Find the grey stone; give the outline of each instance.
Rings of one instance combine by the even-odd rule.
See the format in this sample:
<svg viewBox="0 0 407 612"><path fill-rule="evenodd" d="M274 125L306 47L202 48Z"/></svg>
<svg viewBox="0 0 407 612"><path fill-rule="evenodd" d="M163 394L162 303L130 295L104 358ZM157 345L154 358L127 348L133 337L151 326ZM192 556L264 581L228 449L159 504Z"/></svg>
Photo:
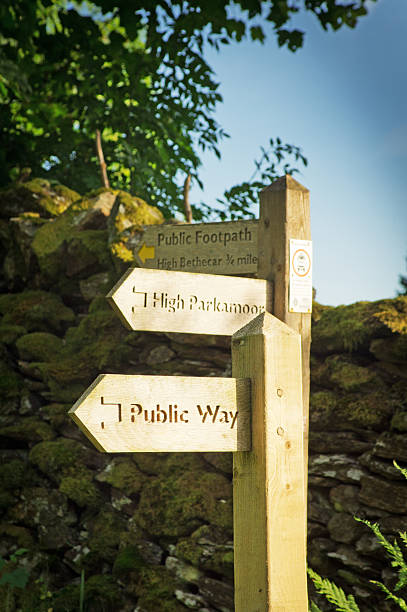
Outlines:
<svg viewBox="0 0 407 612"><path fill-rule="evenodd" d="M309 462L309 472L310 476L319 476L324 478L335 479L348 483L358 483L360 480L364 472L360 467L356 461L343 454L326 455L320 454L319 455L311 456Z"/></svg>
<svg viewBox="0 0 407 612"><path fill-rule="evenodd" d="M350 485L340 485L330 490L330 499L333 504L336 511L341 512L347 512L351 514L357 514L360 508L359 497L360 488L358 486Z"/></svg>
<svg viewBox="0 0 407 612"><path fill-rule="evenodd" d="M393 460L407 461L407 440L405 435L399 434L393 434L388 432L384 432L379 436L373 449L373 454L379 457L386 458Z"/></svg>
<svg viewBox="0 0 407 612"><path fill-rule="evenodd" d="M163 344L164 345L159 345L154 347L149 353L146 359L146 363L149 365L155 365L164 363L169 361L174 358L175 354L168 346Z"/></svg>
<svg viewBox="0 0 407 612"><path fill-rule="evenodd" d="M327 552L327 556L332 559L336 559L342 562L345 566L349 566L358 569L363 572L368 572L372 570L372 566L370 562L366 560L357 554L354 547L344 545L338 547L335 551Z"/></svg>
<svg viewBox="0 0 407 612"><path fill-rule="evenodd" d="M354 517L346 513L335 513L329 521L328 528L331 538L338 542L349 544L358 539L363 532L363 525L355 520Z"/></svg>
<svg viewBox="0 0 407 612"><path fill-rule="evenodd" d="M175 557L168 556L165 563L166 568L172 573L176 575L176 577L185 582L193 583L195 584L199 582L200 578L202 578L202 572L197 568L191 565L186 563Z"/></svg>
<svg viewBox="0 0 407 612"><path fill-rule="evenodd" d="M202 606L205 605L205 600L201 596L190 593L177 589L175 593L176 598L188 608L198 610L202 610Z"/></svg>
<svg viewBox="0 0 407 612"><path fill-rule="evenodd" d="M362 487L359 497L360 501L369 506L398 514L405 514L407 507L407 484L401 484L390 482L371 476L363 476L361 480Z"/></svg>

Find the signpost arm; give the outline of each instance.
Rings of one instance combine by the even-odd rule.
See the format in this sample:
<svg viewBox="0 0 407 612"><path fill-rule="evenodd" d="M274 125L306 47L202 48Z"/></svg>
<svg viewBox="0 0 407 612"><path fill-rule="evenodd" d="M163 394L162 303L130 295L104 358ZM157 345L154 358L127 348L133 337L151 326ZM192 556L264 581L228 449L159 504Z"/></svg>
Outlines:
<svg viewBox="0 0 407 612"><path fill-rule="evenodd" d="M302 345L303 416L304 436L304 467L305 473L304 486L307 487L308 451L308 429L310 370L311 314L305 313L289 313L289 273L290 269L289 252L290 239L311 240L309 191L289 175L285 175L274 182L260 193L260 213L258 243L258 277L270 281L273 286L273 304L272 313L278 318L301 335Z"/></svg>
<svg viewBox="0 0 407 612"><path fill-rule="evenodd" d="M299 334L268 313L258 316L232 337L232 356L233 376L250 378L252 391L252 451L234 453L234 484L233 488L234 510L235 590L235 612L263 612L275 610L281 612L307 612L306 551L306 538L304 527L306 512L306 500L304 489L301 375L301 342Z"/></svg>

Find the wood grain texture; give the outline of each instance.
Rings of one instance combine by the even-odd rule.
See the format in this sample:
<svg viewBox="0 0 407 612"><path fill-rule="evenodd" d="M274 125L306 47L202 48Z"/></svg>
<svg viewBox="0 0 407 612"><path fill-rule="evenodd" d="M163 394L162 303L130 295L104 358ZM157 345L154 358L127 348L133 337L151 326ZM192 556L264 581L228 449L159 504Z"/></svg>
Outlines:
<svg viewBox="0 0 407 612"><path fill-rule="evenodd" d="M231 451L251 449L250 420L250 381L230 378L101 374L92 384L69 411L70 415L83 432L99 450L108 452Z"/></svg>
<svg viewBox="0 0 407 612"><path fill-rule="evenodd" d="M270 308L271 297L269 293L269 284L264 280L206 274L130 268L106 297L130 329L140 330L222 335L231 335L237 330L260 313Z"/></svg>
<svg viewBox="0 0 407 612"><path fill-rule="evenodd" d="M256 272L258 260L257 246L258 220L244 220L227 222L146 226L144 232L142 243L136 253L138 261L144 268L215 274L243 274Z"/></svg>
<svg viewBox="0 0 407 612"><path fill-rule="evenodd" d="M232 337L232 354L233 376L250 378L252 391L252 451L234 453L234 485L233 490L234 516L235 578L235 612L308 612L306 572L306 536L304 530L306 503L304 491L301 370L301 344L299 334L268 313L259 316Z"/></svg>
<svg viewBox="0 0 407 612"><path fill-rule="evenodd" d="M290 176L286 174L260 193L259 250L259 256L258 277L269 280L273 286L273 303L271 311L275 316L300 334L302 342L303 415L304 433L304 469L307 476L308 464L308 441L310 370L311 314L305 313L289 313L289 243L290 239L311 240L309 190L303 186ZM307 477L304 482L307 487Z"/></svg>

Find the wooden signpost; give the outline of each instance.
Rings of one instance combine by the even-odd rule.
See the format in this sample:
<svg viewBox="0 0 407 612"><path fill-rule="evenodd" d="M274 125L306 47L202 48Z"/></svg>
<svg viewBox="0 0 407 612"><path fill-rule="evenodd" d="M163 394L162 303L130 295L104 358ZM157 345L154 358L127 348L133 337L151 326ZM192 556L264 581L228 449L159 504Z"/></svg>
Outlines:
<svg viewBox="0 0 407 612"><path fill-rule="evenodd" d="M252 387L252 451L233 453L234 556L235 566L235 612L275 611L288 612L307 612L306 549L306 534L303 527L306 517L306 499L304 482L301 369L301 336L267 312L236 332L232 339L232 375L250 378Z"/></svg>
<svg viewBox="0 0 407 612"><path fill-rule="evenodd" d="M233 274L256 273L258 261L258 247L257 243L258 227L258 220L247 220L241 221L193 224L146 226L144 230L143 241L136 253L140 264L144 267L162 270L174 270L188 272L200 272L214 274Z"/></svg>
<svg viewBox="0 0 407 612"><path fill-rule="evenodd" d="M311 313L309 309L295 312L290 310L290 270L291 266L290 255L290 240L303 240L307 242L311 241L309 190L288 175L284 175L260 193L259 248L259 257L258 276L269 281L273 287L273 307L271 312L290 327L300 333L302 344L303 423L304 437L304 485L307 489L309 410L310 368L311 322ZM312 284L310 290L309 301L312 301ZM303 528L306 530L306 520Z"/></svg>
<svg viewBox="0 0 407 612"><path fill-rule="evenodd" d="M231 335L257 315L269 309L271 304L270 285L264 280L214 275L131 268L119 281L107 296L108 300L118 313L128 328L136 330L161 331L205 334L209 332L215 335Z"/></svg>
<svg viewBox="0 0 407 612"><path fill-rule="evenodd" d="M251 447L250 424L250 380L240 379L208 377L157 376L101 374L70 410L71 417L99 450L107 452L234 451L248 451Z"/></svg>
<svg viewBox="0 0 407 612"><path fill-rule="evenodd" d="M71 416L92 442L101 450L108 452L167 451L234 451L235 612L308 612L306 574L306 503L311 285L312 261L309 222L309 191L287 175L261 193L260 222L228 223L155 227L147 231L138 255L145 268L153 264L162 269L130 269L109 294L109 301L130 329L232 335L232 369L234 378L100 375L70 410ZM257 279L216 276L219 272L232 274L253 272L251 261L258 256ZM210 275L175 271L199 268L203 261ZM238 253L252 255L239 266L235 264ZM258 252L246 249L258 239ZM196 257L190 268L180 263Z"/></svg>

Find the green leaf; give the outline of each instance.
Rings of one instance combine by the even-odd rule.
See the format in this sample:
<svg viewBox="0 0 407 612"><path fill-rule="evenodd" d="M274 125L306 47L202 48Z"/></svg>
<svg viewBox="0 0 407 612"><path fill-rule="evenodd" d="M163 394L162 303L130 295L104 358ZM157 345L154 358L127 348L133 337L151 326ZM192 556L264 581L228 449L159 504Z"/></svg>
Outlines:
<svg viewBox="0 0 407 612"><path fill-rule="evenodd" d="M263 43L265 39L265 35L263 30L262 27L258 26L252 26L250 29L250 33L252 40L258 40L262 43Z"/></svg>
<svg viewBox="0 0 407 612"><path fill-rule="evenodd" d="M327 600L335 605L335 609L339 612L360 612L359 608L353 596L351 595L346 596L343 590L332 582L327 579L321 578L315 571L308 567L307 573L311 578L318 593L320 593L325 596Z"/></svg>
<svg viewBox="0 0 407 612"><path fill-rule="evenodd" d="M404 599L400 598L395 595L382 583L378 581L369 581L373 584L374 584L382 590L387 595L387 599L390 599L396 603L403 612L407 612L407 604Z"/></svg>

